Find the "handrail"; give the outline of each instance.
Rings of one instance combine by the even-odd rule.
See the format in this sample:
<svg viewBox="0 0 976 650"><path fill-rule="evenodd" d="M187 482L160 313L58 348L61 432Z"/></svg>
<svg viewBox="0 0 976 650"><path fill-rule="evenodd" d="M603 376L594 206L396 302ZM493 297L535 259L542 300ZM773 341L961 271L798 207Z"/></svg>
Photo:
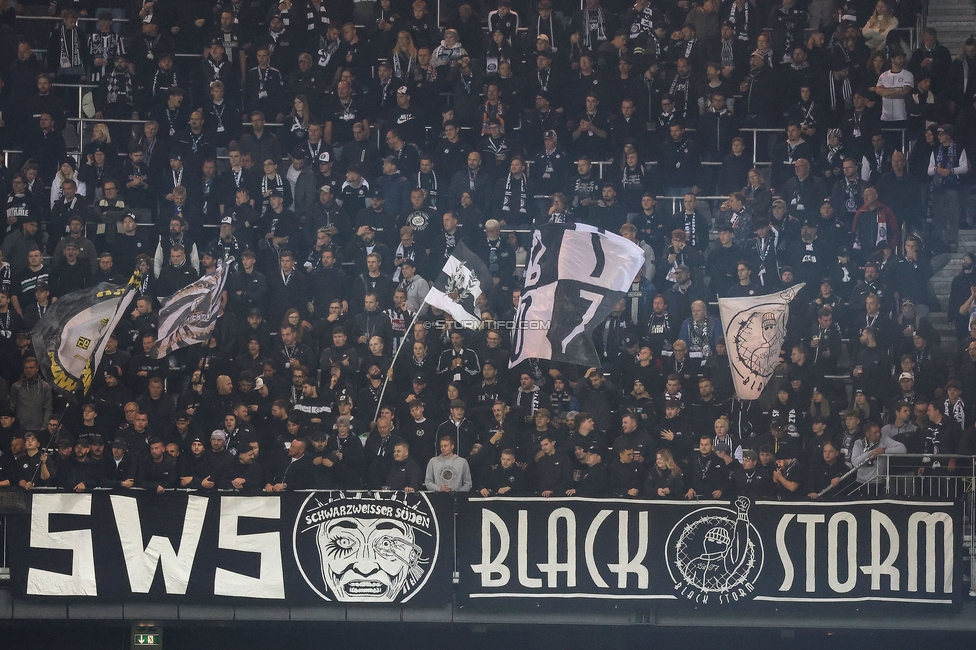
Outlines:
<svg viewBox="0 0 976 650"><path fill-rule="evenodd" d="M61 21L60 15L51 16L47 15L39 15L17 14L16 20L53 21ZM78 22L97 22L99 21L98 17L92 16L78 16ZM120 18L113 16L112 22L125 23L132 22L127 18Z"/></svg>

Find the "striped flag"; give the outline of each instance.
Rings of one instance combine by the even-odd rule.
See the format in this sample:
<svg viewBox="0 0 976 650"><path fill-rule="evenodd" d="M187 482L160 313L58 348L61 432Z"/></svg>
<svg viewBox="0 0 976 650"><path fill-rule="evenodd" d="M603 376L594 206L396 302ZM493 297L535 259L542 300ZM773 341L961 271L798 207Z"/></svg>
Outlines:
<svg viewBox="0 0 976 650"><path fill-rule="evenodd" d="M166 356L172 352L195 344L207 342L215 326L216 320L221 304L221 295L226 278L226 265L218 260L216 269L161 301L161 308L159 312L158 339L149 356L158 359Z"/></svg>
<svg viewBox="0 0 976 650"><path fill-rule="evenodd" d="M126 285L120 286L101 283L94 287L73 292L59 298L32 329L32 340L42 372L55 388L66 394L87 394L111 333L125 314L141 282L141 275L137 270Z"/></svg>

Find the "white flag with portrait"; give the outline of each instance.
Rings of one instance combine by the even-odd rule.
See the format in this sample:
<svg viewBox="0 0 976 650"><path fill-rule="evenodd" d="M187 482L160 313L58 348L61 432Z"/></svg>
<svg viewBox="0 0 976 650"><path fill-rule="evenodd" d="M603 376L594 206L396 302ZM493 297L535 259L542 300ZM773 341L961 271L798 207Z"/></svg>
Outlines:
<svg viewBox="0 0 976 650"><path fill-rule="evenodd" d="M806 284L799 284L782 291L769 295L734 298L720 298L718 304L737 397L743 400L753 400L758 399L773 373L777 364L786 333L789 314L789 304Z"/></svg>

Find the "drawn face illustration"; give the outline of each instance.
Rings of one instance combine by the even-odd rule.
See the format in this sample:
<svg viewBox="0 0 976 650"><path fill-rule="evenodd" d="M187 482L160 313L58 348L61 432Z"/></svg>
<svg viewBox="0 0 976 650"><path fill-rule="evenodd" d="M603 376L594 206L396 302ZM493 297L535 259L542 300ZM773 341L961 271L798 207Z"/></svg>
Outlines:
<svg viewBox="0 0 976 650"><path fill-rule="evenodd" d="M393 602L401 594L413 569L418 566L422 549L414 543L414 532L410 526L390 518L362 519L343 517L320 524L316 539L320 555L324 582L338 601Z"/></svg>

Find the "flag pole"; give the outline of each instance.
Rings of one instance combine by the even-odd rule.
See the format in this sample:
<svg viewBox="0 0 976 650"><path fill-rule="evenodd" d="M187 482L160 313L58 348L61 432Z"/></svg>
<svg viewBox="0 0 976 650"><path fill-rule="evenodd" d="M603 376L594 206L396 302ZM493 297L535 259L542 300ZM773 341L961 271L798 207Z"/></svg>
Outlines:
<svg viewBox="0 0 976 650"><path fill-rule="evenodd" d="M383 398L389 381L393 373L393 369L401 349L404 347L413 330L413 328L418 319L421 312L428 303L424 302L415 314L412 320L406 329L404 339L394 353L389 370L387 372L379 398L376 410L372 421L374 422L377 420L379 411L381 410Z"/></svg>
<svg viewBox="0 0 976 650"><path fill-rule="evenodd" d="M74 399L66 399L64 407L58 419L56 433L49 443L47 449L41 451L42 454L46 454L50 456L57 453L57 444L62 432L62 422ZM39 461L29 482L33 485L37 477L41 464ZM74 394L72 392L69 397L74 398Z"/></svg>

